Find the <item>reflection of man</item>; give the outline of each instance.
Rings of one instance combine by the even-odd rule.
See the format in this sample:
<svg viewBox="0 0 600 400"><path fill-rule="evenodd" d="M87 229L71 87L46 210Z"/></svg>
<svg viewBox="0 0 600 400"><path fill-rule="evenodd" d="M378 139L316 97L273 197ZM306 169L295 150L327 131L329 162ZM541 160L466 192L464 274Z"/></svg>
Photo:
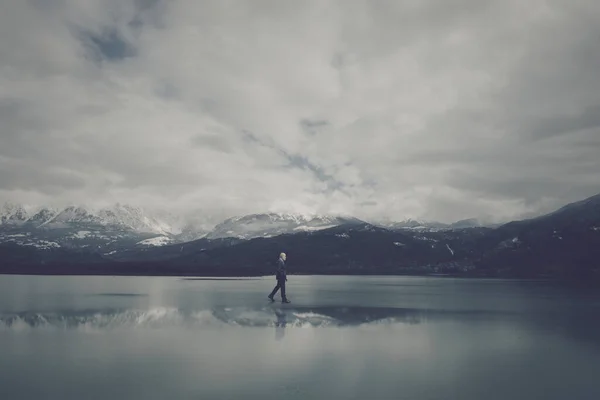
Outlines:
<svg viewBox="0 0 600 400"><path fill-rule="evenodd" d="M274 297L278 290L281 289L281 293L282 303L290 303L286 296L286 289L285 287L287 279L285 265L286 258L286 254L282 252L280 255L278 262L278 267L276 272L276 276L277 284L271 293L268 297L271 301L274 301Z"/></svg>
<svg viewBox="0 0 600 400"><path fill-rule="evenodd" d="M275 315L276 313L277 320L275 324L275 338L276 340L280 340L284 337L285 333L285 329L287 321L286 320L286 314L280 310L275 310Z"/></svg>

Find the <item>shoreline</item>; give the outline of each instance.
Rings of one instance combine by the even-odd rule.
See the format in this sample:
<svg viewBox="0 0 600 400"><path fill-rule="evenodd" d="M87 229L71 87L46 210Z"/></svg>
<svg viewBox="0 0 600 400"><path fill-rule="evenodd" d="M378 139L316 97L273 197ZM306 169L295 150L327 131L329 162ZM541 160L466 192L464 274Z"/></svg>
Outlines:
<svg viewBox="0 0 600 400"><path fill-rule="evenodd" d="M108 276L117 277L158 277L189 278L189 280L218 280L253 279L272 278L275 274L193 274L181 272L182 273L149 273L137 274L125 271L121 272L111 271L62 271L51 272L29 271L0 271L0 276L75 276L104 277ZM596 278L590 279L589 277L585 278L541 276L521 277L512 276L486 275L482 274L476 275L454 274L435 274L383 273L363 273L359 274L337 273L299 273L289 274L292 278L293 276L336 277L340 276L351 277L403 277L426 278L441 278L475 280L507 280L529 282L533 281L544 282L578 282L600 283L600 279Z"/></svg>

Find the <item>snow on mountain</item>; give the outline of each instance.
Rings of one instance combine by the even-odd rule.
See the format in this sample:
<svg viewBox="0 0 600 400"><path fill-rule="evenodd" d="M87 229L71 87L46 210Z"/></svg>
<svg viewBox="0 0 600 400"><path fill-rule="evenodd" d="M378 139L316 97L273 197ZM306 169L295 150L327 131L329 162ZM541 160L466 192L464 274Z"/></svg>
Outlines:
<svg viewBox="0 0 600 400"><path fill-rule="evenodd" d="M334 224L332 225L325 225L313 226L301 225L294 228L293 231L298 232L304 232L317 231L332 228L337 226L339 225Z"/></svg>
<svg viewBox="0 0 600 400"><path fill-rule="evenodd" d="M24 223L28 218L28 214L23 206L6 202L0 209L0 225L16 225Z"/></svg>
<svg viewBox="0 0 600 400"><path fill-rule="evenodd" d="M245 239L276 236L282 234L317 231L343 225L363 222L352 217L275 213L260 213L233 217L219 223L200 212L190 215L177 215L165 210L147 210L129 205L118 203L112 206L97 209L80 205L73 205L60 209L45 207L27 212L23 206L7 203L0 209L0 225L15 226L23 224L32 228L73 230L69 233L73 239L84 239L76 237L79 231L102 231L107 230L147 234L146 239L150 234L170 237L181 243L203 238L212 239L231 237ZM373 225L393 230L434 231L450 229L458 229L482 225L475 219L459 221L453 224L447 224L419 219L410 218L400 221L386 220Z"/></svg>
<svg viewBox="0 0 600 400"><path fill-rule="evenodd" d="M313 231L326 229L340 225L361 223L363 222L353 218L334 216L317 216L294 214L263 213L265 214L254 214L243 216L232 217L215 226L213 230L205 236L209 239L213 239L231 237L243 239L248 239L258 237L268 237L305 231Z"/></svg>
<svg viewBox="0 0 600 400"><path fill-rule="evenodd" d="M22 233L4 234L0 233L0 243L12 243L23 246L28 246L35 247L41 249L47 249L58 248L62 246L55 241L36 237L31 235L27 233Z"/></svg>
<svg viewBox="0 0 600 400"><path fill-rule="evenodd" d="M35 231L40 235L42 230L47 232L41 236L49 237L61 243L63 239L71 241L88 241L93 239L118 240L122 233L146 235L139 240L147 240L149 235L158 235L167 237L179 242L193 241L202 238L215 239L228 237L246 239L257 237L270 237L282 234L316 231L343 225L363 222L351 217L292 214L266 213L232 217L217 224L209 218L200 214L186 217L174 215L168 212L149 212L141 208L122 204L97 209L80 205L73 205L60 209L45 207L33 210L29 215L23 207L7 203L3 207L0 215L2 223L14 226L21 223L26 231Z"/></svg>
<svg viewBox="0 0 600 400"><path fill-rule="evenodd" d="M101 209L98 213L98 215L102 220L104 225L110 225L121 226L137 232L143 232L165 234L171 233L171 227L166 223L146 214L141 208L127 205L116 204L115 206L108 208Z"/></svg>
<svg viewBox="0 0 600 400"><path fill-rule="evenodd" d="M470 219L465 219L457 221L451 224L450 223L450 228L453 229L463 229L468 228L481 227L485 225L483 222L476 218L468 218Z"/></svg>
<svg viewBox="0 0 600 400"><path fill-rule="evenodd" d="M198 215L191 215L184 219L184 223L180 225L183 226L182 227L177 235L177 240L180 242L187 242L196 240L204 238L215 228L216 224L215 222L211 221L211 219L204 216Z"/></svg>
<svg viewBox="0 0 600 400"><path fill-rule="evenodd" d="M211 229L203 230L191 225L184 227L181 233L177 235L177 240L180 242L188 242L204 238L207 236Z"/></svg>
<svg viewBox="0 0 600 400"><path fill-rule="evenodd" d="M433 221L409 218L401 221L391 221L389 220L377 223L378 226L394 230L403 230L424 231L433 232L447 230L453 230L489 226L494 226L490 223L486 223L479 219L475 218L463 219L449 224Z"/></svg>
<svg viewBox="0 0 600 400"><path fill-rule="evenodd" d="M55 217L56 217L59 212L58 210L44 207L40 209L31 216L26 222L35 226L40 226L46 223Z"/></svg>
<svg viewBox="0 0 600 400"><path fill-rule="evenodd" d="M83 230L85 231L79 231L71 235L72 238L77 239L84 239L94 235L93 234L91 231L87 231Z"/></svg>
<svg viewBox="0 0 600 400"><path fill-rule="evenodd" d="M138 242L137 245L142 246L163 246L169 244L170 244L174 241L170 238L165 236L160 236L156 237L143 240Z"/></svg>
<svg viewBox="0 0 600 400"><path fill-rule="evenodd" d="M69 206L63 209L59 210L48 208L42 208L25 221L37 228L53 229L54 228L66 228L81 229L92 226L116 228L140 233L171 234L173 229L169 224L150 215L140 208L127 205L117 204L116 205L99 209L88 208L81 206Z"/></svg>
<svg viewBox="0 0 600 400"><path fill-rule="evenodd" d="M113 206L96 209L89 207L72 205L61 209L55 209L44 207L33 209L28 213L23 206L6 203L0 209L0 242L10 242L23 246L34 246L44 250L56 247L98 249L106 249L110 250L133 246L147 239L151 239L159 235L169 239L172 230L170 225L139 208L127 205L117 204ZM165 238L159 242L168 242ZM150 242L146 245L155 245Z"/></svg>
<svg viewBox="0 0 600 400"><path fill-rule="evenodd" d="M427 231L432 231L444 229L448 229L448 225L443 223L418 219L409 218L404 220L398 221L394 221L388 220L376 223L376 225L387 229L396 230L404 230Z"/></svg>
<svg viewBox="0 0 600 400"><path fill-rule="evenodd" d="M53 241L39 240L39 241L31 243L26 244L26 246L30 246L35 247L41 249L49 249L62 247L59 244Z"/></svg>
<svg viewBox="0 0 600 400"><path fill-rule="evenodd" d="M179 214L171 212L167 210L146 210L146 213L154 220L158 222L165 231L175 235L181 234L184 227L191 221L189 220L194 220L194 216L192 216L185 214Z"/></svg>
<svg viewBox="0 0 600 400"><path fill-rule="evenodd" d="M201 212L187 215L176 215L168 211L150 210L119 203L108 207L94 208L81 205L73 205L57 209L45 207L30 210L20 205L6 203L0 210L0 224L4 233L0 232L0 242L3 234L13 234L24 233L28 234L27 238L22 240L22 244L45 240L69 247L106 248L114 248L132 245L147 246L158 246L175 242L188 242L200 239L219 239L226 238L249 239L260 237L266 238L280 235L319 231L345 225L357 226L366 223L352 217L340 216L275 213L261 213L232 217L219 223L212 217ZM460 221L452 225L417 219L407 219L402 221L386 221L369 226L393 230L409 230L415 232L432 232L462 228L477 224L471 220Z"/></svg>
<svg viewBox="0 0 600 400"><path fill-rule="evenodd" d="M102 221L99 217L86 209L82 207L76 206L69 206L59 212L52 218L43 223L42 225L51 225L82 224L96 224L101 225Z"/></svg>

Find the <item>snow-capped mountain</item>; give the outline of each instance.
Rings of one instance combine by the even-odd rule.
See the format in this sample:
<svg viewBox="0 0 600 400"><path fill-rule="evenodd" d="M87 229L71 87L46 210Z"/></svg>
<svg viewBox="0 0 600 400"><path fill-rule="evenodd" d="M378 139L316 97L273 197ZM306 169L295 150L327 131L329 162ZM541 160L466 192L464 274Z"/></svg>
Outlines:
<svg viewBox="0 0 600 400"><path fill-rule="evenodd" d="M127 205L116 204L114 207L100 210L99 215L108 224L123 226L137 232L144 232L162 234L170 234L173 232L174 228L168 224L168 223L148 214L138 207L134 207Z"/></svg>
<svg viewBox="0 0 600 400"><path fill-rule="evenodd" d="M146 246L150 247L155 246L163 246L169 244L171 244L175 241L171 238L166 236L158 236L151 238L140 241L135 245L140 246Z"/></svg>
<svg viewBox="0 0 600 400"><path fill-rule="evenodd" d="M182 242L187 242L196 240L204 238L215 228L216 223L209 220L200 215L193 216L193 215L185 219L185 222L182 227L180 232L177 235L177 241Z"/></svg>
<svg viewBox="0 0 600 400"><path fill-rule="evenodd" d="M3 221L18 221L0 224L0 272L9 273L63 273L158 274L220 276L248 276L272 274L274 257L282 250L289 254L295 272L321 274L412 274L447 273L474 276L527 277L551 276L555 277L600 278L600 195L566 206L552 213L527 220L514 221L498 227L452 228L429 231L410 229L388 229L345 217L291 215L281 214L257 214L231 218L217 225L210 233L210 237L227 236L226 240L206 238L187 243L178 243L176 235L142 234L131 229L132 224L98 225L98 218L103 221L112 219L82 207L53 211L23 212L19 206L10 205L2 208ZM418 221L406 225L416 227L424 225ZM468 220L454 226L473 225ZM261 240L242 240L258 236ZM50 222L37 225L40 220ZM51 224L51 220L63 221Z"/></svg>
<svg viewBox="0 0 600 400"><path fill-rule="evenodd" d="M126 247L140 243L140 245L160 245L171 241L172 232L177 229L140 208L119 204L109 207L95 209L82 206L70 206L60 209L56 209L45 207L33 210L28 213L23 206L7 203L0 208L0 242L8 242L26 246L32 246L40 248L55 248L62 247L95 249L101 251ZM157 237L163 238L154 240L146 241Z"/></svg>
<svg viewBox="0 0 600 400"><path fill-rule="evenodd" d="M499 226L496 224L488 223L476 218L463 219L449 224L440 222L409 218L401 221L385 221L376 223L376 225L389 229L396 230L404 230L425 231L434 232L444 230L456 230L460 229Z"/></svg>
<svg viewBox="0 0 600 400"><path fill-rule="evenodd" d="M0 225L8 224L12 225L24 223L28 218L28 214L23 206L6 202L0 209Z"/></svg>
<svg viewBox="0 0 600 400"><path fill-rule="evenodd" d="M203 237L213 229L215 223L209 224L201 215L188 217L165 211L146 210L139 207L118 203L109 207L95 208L79 205L72 205L62 208L40 207L34 208L12 203L0 204L0 241L42 248L47 248L49 243L54 247L78 247L104 250L131 246L160 246L168 243L190 241Z"/></svg>
<svg viewBox="0 0 600 400"><path fill-rule="evenodd" d="M69 206L58 212L43 208L31 219L28 222L36 223L41 222L37 227L55 228L64 227L82 227L95 226L119 228L141 233L170 234L172 229L167 223L160 221L144 212L141 208L125 205L117 204L111 207L108 207L97 210L89 209L79 206Z"/></svg>
<svg viewBox="0 0 600 400"><path fill-rule="evenodd" d="M465 219L457 221L449 225L449 228L454 229L462 229L480 227L487 225L483 223L483 222L476 218L468 218L470 219Z"/></svg>
<svg viewBox="0 0 600 400"><path fill-rule="evenodd" d="M53 218L45 222L39 226L48 225L49 228L54 227L66 227L69 225L91 225L95 224L102 225L102 221L100 217L82 207L73 206L69 206L56 214Z"/></svg>
<svg viewBox="0 0 600 400"><path fill-rule="evenodd" d="M310 231L316 231L349 224L359 224L364 222L357 219L349 217L329 216L316 216L292 214L264 213L262 214L254 214L230 218L215 226L213 230L206 235L206 238L213 239L230 237L234 238L247 239L259 237L271 237L283 234L287 234Z"/></svg>
<svg viewBox="0 0 600 400"><path fill-rule="evenodd" d="M229 218L215 225L215 221L199 212L188 216L176 215L168 211L148 211L138 207L118 203L112 206L97 209L80 205L73 205L58 209L46 207L35 209L27 209L21 205L6 203L0 210L0 241L10 233L10 241L23 244L54 243L58 246L104 248L112 249L121 247L125 244L139 246L159 246L169 243L184 243L204 238L210 240L225 238L248 239L322 230L340 226L363 224L361 220L352 217L340 216L267 213L259 213ZM397 222L387 221L373 225L393 230L411 230L420 232L464 228L470 221L449 225L431 221L411 219Z"/></svg>
<svg viewBox="0 0 600 400"><path fill-rule="evenodd" d="M448 229L449 225L440 222L409 218L404 220L398 221L385 221L376 223L377 227L378 225L387 229L396 230L404 230L406 229L418 231L432 231L444 229Z"/></svg>
<svg viewBox="0 0 600 400"><path fill-rule="evenodd" d="M40 209L36 212L29 218L27 220L28 223L33 225L37 227L43 225L57 216L59 212L58 210L51 208L45 208Z"/></svg>

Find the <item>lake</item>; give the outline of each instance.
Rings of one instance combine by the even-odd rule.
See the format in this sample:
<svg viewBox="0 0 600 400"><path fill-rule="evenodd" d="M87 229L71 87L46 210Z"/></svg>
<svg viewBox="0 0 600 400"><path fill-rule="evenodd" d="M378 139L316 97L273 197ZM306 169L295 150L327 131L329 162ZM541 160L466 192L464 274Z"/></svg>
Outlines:
<svg viewBox="0 0 600 400"><path fill-rule="evenodd" d="M0 399L420 399L600 399L600 292L592 287L576 287L541 281L484 280L412 277L372 277L289 276L288 293L292 304L270 303L266 297L275 283L273 278L239 279L197 279L149 277L0 276Z"/></svg>

